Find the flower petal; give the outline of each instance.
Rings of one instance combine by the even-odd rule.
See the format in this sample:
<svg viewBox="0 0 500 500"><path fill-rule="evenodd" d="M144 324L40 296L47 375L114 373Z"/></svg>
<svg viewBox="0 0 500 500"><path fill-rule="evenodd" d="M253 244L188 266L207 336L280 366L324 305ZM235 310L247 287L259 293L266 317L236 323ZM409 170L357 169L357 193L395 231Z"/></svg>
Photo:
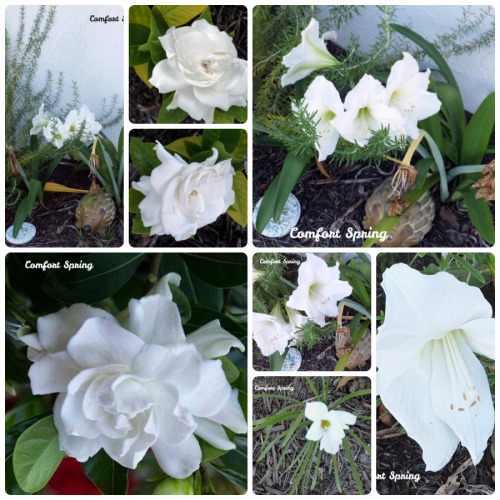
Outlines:
<svg viewBox="0 0 500 500"><path fill-rule="evenodd" d="M211 445L220 450L228 450L235 449L236 445L228 438L226 433L223 428L223 426L212 421L201 417L196 417L195 419L197 426L194 433Z"/></svg>
<svg viewBox="0 0 500 500"><path fill-rule="evenodd" d="M67 392L68 385L74 376L75 376L82 370L69 355L65 350L57 353L49 353L42 357L31 366L28 372L31 383L31 387L33 394L47 394L63 392Z"/></svg>
<svg viewBox="0 0 500 500"><path fill-rule="evenodd" d="M320 402L307 402L305 408L305 417L309 419L314 421L319 419L328 413L328 407L324 403Z"/></svg>
<svg viewBox="0 0 500 500"><path fill-rule="evenodd" d="M180 443L176 444L167 443L159 439L152 447L153 451L162 470L172 477L180 479L187 477L199 468L202 457L201 449L199 444L194 435L190 435L187 439Z"/></svg>
<svg viewBox="0 0 500 500"><path fill-rule="evenodd" d="M472 352L486 356L491 359L495 360L495 320L492 318L487 318L483 319L477 319L461 325L460 328L463 332L466 340Z"/></svg>
<svg viewBox="0 0 500 500"><path fill-rule="evenodd" d="M433 367L431 383L431 398L434 411L455 433L463 445L467 447L475 465L481 460L489 438L493 432L494 424L494 411L489 384L484 368L469 347L461 331L458 330L447 334L443 340L434 342L433 357Z"/></svg>
<svg viewBox="0 0 500 500"><path fill-rule="evenodd" d="M317 440L323 439L322 438L324 434L321 424L321 420L315 420L311 425L308 430L306 434L306 439L314 441L319 441Z"/></svg>
<svg viewBox="0 0 500 500"><path fill-rule="evenodd" d="M87 320L77 333L70 341L67 348L70 355L80 366L88 368L105 366L115 363L131 366L134 358L139 352L145 343L138 337L107 318L100 317Z"/></svg>
<svg viewBox="0 0 500 500"><path fill-rule="evenodd" d="M341 442L341 439L336 439L333 433L327 431L323 436L320 443L320 449L325 451L331 454L336 454L339 450Z"/></svg>
<svg viewBox="0 0 500 500"><path fill-rule="evenodd" d="M216 413L210 416L210 420L223 425L239 435L247 432L247 423L238 399L239 394L237 389L232 389L231 394L229 398L221 409Z"/></svg>
<svg viewBox="0 0 500 500"><path fill-rule="evenodd" d="M221 327L219 320L213 320L195 331L186 336L186 341L194 345L201 354L207 358L213 358L226 355L233 346L243 352L246 348L241 341Z"/></svg>

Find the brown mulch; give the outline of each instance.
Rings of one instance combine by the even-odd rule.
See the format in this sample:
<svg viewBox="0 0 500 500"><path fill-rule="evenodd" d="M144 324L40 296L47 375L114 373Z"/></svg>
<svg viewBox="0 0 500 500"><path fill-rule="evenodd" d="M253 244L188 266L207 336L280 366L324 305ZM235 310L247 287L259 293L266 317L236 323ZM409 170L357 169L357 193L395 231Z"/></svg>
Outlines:
<svg viewBox="0 0 500 500"><path fill-rule="evenodd" d="M162 96L155 87L149 88L137 75L134 69L130 66L129 73L129 118L131 122L136 124L147 123L156 123L162 104ZM247 8L243 6L223 5L209 6L213 24L217 26L220 30L227 32L232 38L238 53L239 58L247 59L247 19L248 15ZM188 116L182 123L203 124L202 120L197 121Z"/></svg>
<svg viewBox="0 0 500 500"><path fill-rule="evenodd" d="M303 462L296 463L289 471L285 472L306 443L305 437L308 427L306 425L291 444L279 469L277 465L281 455L281 441L277 442L261 461L256 461L264 449L263 445L268 428L264 428L253 433L253 490L255 494L273 495L288 494L292 487L291 478L296 470ZM293 402L277 398L255 397L255 394L274 394L296 399L303 402L317 400L311 388L304 377L282 377L258 377L253 380L253 419L255 420L276 414ZM306 490L308 495L338 494L335 480L332 454L322 453L317 482L313 490L309 490L316 465L312 467ZM365 492L369 493L371 486L371 458L359 444L347 433L350 450ZM337 455L340 483L343 495L359 494L352 470L344 450L341 449ZM364 376L351 381L337 390L337 384L340 377L329 377L329 402L333 402L348 394L358 390L370 388L370 380ZM339 409L358 415L371 416L370 394L347 400L340 405ZM358 418L351 428L364 443L370 446L370 420ZM272 428L266 443L271 442L279 434L290 427L294 420L277 423ZM310 377L317 391L321 390L321 377ZM301 494L302 486L300 486L296 494ZM258 389L265 386L268 390Z"/></svg>
<svg viewBox="0 0 500 500"><path fill-rule="evenodd" d="M92 236L83 234L75 226L75 213L77 205L84 194L60 193L44 192L43 205L36 202L34 209L26 221L35 225L37 232L35 238L25 245L14 245L6 241L6 245L13 248L46 247L119 247L123 245L123 208L118 208L116 217L112 227L111 238L106 239L106 235L98 233ZM50 181L77 189L89 189L90 183L87 170L77 170L74 163L70 160L63 160L55 170ZM6 229L13 224L17 207L6 207L5 217ZM23 197L28 194L24 192Z"/></svg>
<svg viewBox="0 0 500 500"><path fill-rule="evenodd" d="M478 494L493 494L496 485L492 477L491 466L495 463L488 446L482 459L476 467L471 463L465 470L457 475L456 479L451 479L446 487L444 486L448 480L470 457L468 450L460 444L449 463L442 470L435 472L425 471L425 464L422 458L422 451L419 445L405 434L386 439L377 439L377 491L381 494L387 494L391 495L402 494L430 495L435 494L440 487L447 490L449 494L465 495ZM390 478L391 474L412 474L413 478L395 480ZM379 421L377 429L387 429ZM385 473L385 480L381 475Z"/></svg>
<svg viewBox="0 0 500 500"><path fill-rule="evenodd" d="M158 236L140 235L131 233L132 224L135 214L129 213L129 241L131 246L138 247L235 247L240 248L247 245L247 228L241 228L227 213L219 216L216 221L198 230L195 235L186 240L177 241L170 235ZM134 137L144 142L152 143L159 141L163 146L180 138L201 135L202 130L198 129L193 130L187 129L135 129L130 132L130 137ZM129 169L130 174L129 181L139 181L140 175L130 160Z"/></svg>
<svg viewBox="0 0 500 500"><path fill-rule="evenodd" d="M254 230L253 241L255 246L280 247L361 247L364 238L353 241L345 236L350 228L354 231L363 231L362 222L365 204L373 190L395 171L396 167L394 163L385 161L379 167L356 164L349 169L335 165L326 165L327 172L336 178L336 182L316 184L327 180L314 165L299 181L293 190L301 205L301 216L297 226L300 231L317 231L320 227L328 231L333 224L343 237L339 239L320 239L317 243L312 239L292 238L288 235L281 238L271 238L263 236ZM436 206L436 216L431 230L424 238L418 247L489 247L472 225L466 211L460 209L457 203L442 205L439 195L439 186L435 185L431 192ZM269 185L281 170L287 151L283 148L255 144L253 152L253 197L254 206L264 194Z"/></svg>

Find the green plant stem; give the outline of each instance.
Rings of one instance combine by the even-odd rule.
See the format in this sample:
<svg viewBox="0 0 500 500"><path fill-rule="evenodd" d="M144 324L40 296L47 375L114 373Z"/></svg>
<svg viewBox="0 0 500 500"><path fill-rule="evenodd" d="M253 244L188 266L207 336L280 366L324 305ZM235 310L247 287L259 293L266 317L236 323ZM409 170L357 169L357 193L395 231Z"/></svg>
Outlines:
<svg viewBox="0 0 500 500"><path fill-rule="evenodd" d="M483 169L485 165L465 165L463 166L459 166L455 167L448 172L447 177L447 182L450 183L452 179L462 174L475 173L480 173Z"/></svg>
<svg viewBox="0 0 500 500"><path fill-rule="evenodd" d="M361 481L355 464L350 452L350 446L346 437L342 440L344 448L345 451L353 472L354 477L358 488L359 493L363 496L364 492L363 486Z"/></svg>

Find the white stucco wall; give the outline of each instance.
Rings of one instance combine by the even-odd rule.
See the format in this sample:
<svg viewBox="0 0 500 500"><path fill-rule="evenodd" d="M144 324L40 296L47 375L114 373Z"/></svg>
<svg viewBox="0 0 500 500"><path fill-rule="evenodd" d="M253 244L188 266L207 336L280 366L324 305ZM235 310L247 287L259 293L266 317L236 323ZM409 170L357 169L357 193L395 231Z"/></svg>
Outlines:
<svg viewBox="0 0 500 500"><path fill-rule="evenodd" d="M114 94L118 95L119 108L123 106L124 82L124 33L123 10L120 6L58 6L56 12L56 21L43 48L34 89L38 92L44 86L46 70L51 70L56 80L60 71L64 76L64 94L60 104L71 102L72 94L72 81L77 81L81 104L87 104L97 117L100 111L103 97L110 101ZM5 15L6 28L11 39L15 38L19 24L19 6L8 6ZM26 26L28 31L38 10L38 6L26 6ZM109 138L116 142L123 123L103 131ZM90 19L92 15L96 17L119 17L119 22L92 22Z"/></svg>
<svg viewBox="0 0 500 500"><path fill-rule="evenodd" d="M463 96L466 109L472 112L476 110L481 101L494 90L495 63L494 58L494 46L478 51L471 55L453 56L447 61L455 75ZM413 30L431 42L435 39L435 34L447 32L458 25L457 18L462 16L462 6L452 5L399 5L393 22L404 25L410 25ZM373 43L378 31L379 15L375 6L367 6L359 10L360 14L349 21L347 25L343 25L338 32L337 42L342 46L346 46L349 42L352 33L359 38L361 50L368 50ZM472 11L479 11L482 6L472 6ZM491 26L487 25L484 30L485 31ZM434 64L427 67L435 67Z"/></svg>

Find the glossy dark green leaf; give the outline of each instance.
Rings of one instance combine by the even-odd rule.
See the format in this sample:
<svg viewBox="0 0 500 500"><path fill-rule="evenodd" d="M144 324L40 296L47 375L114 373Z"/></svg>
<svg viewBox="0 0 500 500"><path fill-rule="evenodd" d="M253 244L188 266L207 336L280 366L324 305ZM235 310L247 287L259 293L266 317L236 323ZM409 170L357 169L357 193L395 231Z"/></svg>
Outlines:
<svg viewBox="0 0 500 500"><path fill-rule="evenodd" d="M240 374L239 370L238 369L225 355L218 359L220 359L222 363L222 368L226 377L227 381L231 384L237 380Z"/></svg>
<svg viewBox="0 0 500 500"><path fill-rule="evenodd" d="M203 131L202 138L202 149L206 150L210 150L213 146L214 143L219 140L219 138L221 131L218 129L206 129Z"/></svg>
<svg viewBox="0 0 500 500"><path fill-rule="evenodd" d="M229 317L228 316L209 309L195 306L191 308L191 317L189 321L183 325L186 334L190 333L212 321L218 319L223 329L227 330L229 332L242 341L245 342L247 336L247 332L246 328Z"/></svg>
<svg viewBox="0 0 500 500"><path fill-rule="evenodd" d="M139 47L147 43L151 32L149 27L140 24L130 23L129 26L129 66L136 66L147 62L151 59L150 53L144 51L140 51Z"/></svg>
<svg viewBox="0 0 500 500"><path fill-rule="evenodd" d="M160 165L161 162L158 158L156 153L151 145L145 143L134 137L131 137L130 142L130 155L133 163L138 172L142 175L149 176L154 168Z"/></svg>
<svg viewBox="0 0 500 500"><path fill-rule="evenodd" d="M266 226L273 217L273 212L275 204L277 190L281 174L280 172L271 183L267 189L263 197L259 208L255 225L258 232L262 233Z"/></svg>
<svg viewBox="0 0 500 500"><path fill-rule="evenodd" d="M142 220L142 217L140 213L137 213L135 216L133 221L131 230L133 234L150 234L151 228L145 226Z"/></svg>
<svg viewBox="0 0 500 500"><path fill-rule="evenodd" d="M187 322L191 317L191 306L185 294L181 290L181 289L169 282L169 287L172 293L173 302L174 301L178 307L181 318L183 324Z"/></svg>
<svg viewBox="0 0 500 500"><path fill-rule="evenodd" d="M168 95L164 93L164 97L157 121L158 124L176 124L181 122L187 118L188 114L180 108L171 109L167 109L167 108L173 100L174 94Z"/></svg>
<svg viewBox="0 0 500 500"><path fill-rule="evenodd" d="M137 213L139 210L139 204L144 200L145 196L144 194L137 190L133 188L129 188L129 211L133 213Z"/></svg>
<svg viewBox="0 0 500 500"><path fill-rule="evenodd" d="M57 431L54 425L52 416L48 416L40 420L23 432L17 441L14 449L13 458L13 468L16 479L22 489L27 492L34 492L38 491L44 487L50 479L64 457L64 452L60 450Z"/></svg>
<svg viewBox="0 0 500 500"><path fill-rule="evenodd" d="M162 6L161 12L164 17L166 21L171 26L181 26L187 23L193 19L197 16L205 11L206 7L205 5L169 5L167 6Z"/></svg>
<svg viewBox="0 0 500 500"><path fill-rule="evenodd" d="M229 288L247 283L247 258L245 254L241 253L209 253L195 254L187 253L181 255L190 270L203 281L213 286L223 288Z"/></svg>
<svg viewBox="0 0 500 500"><path fill-rule="evenodd" d="M484 240L493 245L495 242L495 232L490 207L483 198L477 199L476 196L476 190L470 188L459 189L459 190L463 197L472 223Z"/></svg>
<svg viewBox="0 0 500 500"><path fill-rule="evenodd" d="M77 264L90 264L94 267L90 271L85 268L69 270L63 268L64 262L60 269L50 271L42 285L42 289L50 295L65 303L71 304L81 302L90 304L111 296L129 280L143 259L143 254L107 253L98 254L94 253L75 260Z"/></svg>
<svg viewBox="0 0 500 500"><path fill-rule="evenodd" d="M202 452L202 461L208 461L213 460L227 453L229 450L222 450L218 449L211 445L207 442L200 438L197 438Z"/></svg>
<svg viewBox="0 0 500 500"><path fill-rule="evenodd" d="M247 440L243 437L237 436L235 439L236 449L231 450L220 458L220 462L224 465L214 464L213 461L210 465L225 477L241 489L246 491L247 487Z"/></svg>
<svg viewBox="0 0 500 500"><path fill-rule="evenodd" d="M29 382L29 379L27 373L31 364L26 355L26 349L20 345L21 343L8 335L5 335L5 350L6 354L5 361L5 377L8 382L15 382L25 384Z"/></svg>
<svg viewBox="0 0 500 500"><path fill-rule="evenodd" d="M128 469L117 463L108 456L105 451L101 449L97 454L90 458L84 463L82 463L82 468L87 476L103 494L114 495L126 495L128 487Z"/></svg>
<svg viewBox="0 0 500 500"><path fill-rule="evenodd" d="M221 141L224 145L225 149L234 156L236 156L235 149L239 146L242 141L245 145L241 152L244 154L238 153L238 154L242 160L243 156L246 151L246 131L239 129L224 129L219 131L219 136L217 139Z"/></svg>

